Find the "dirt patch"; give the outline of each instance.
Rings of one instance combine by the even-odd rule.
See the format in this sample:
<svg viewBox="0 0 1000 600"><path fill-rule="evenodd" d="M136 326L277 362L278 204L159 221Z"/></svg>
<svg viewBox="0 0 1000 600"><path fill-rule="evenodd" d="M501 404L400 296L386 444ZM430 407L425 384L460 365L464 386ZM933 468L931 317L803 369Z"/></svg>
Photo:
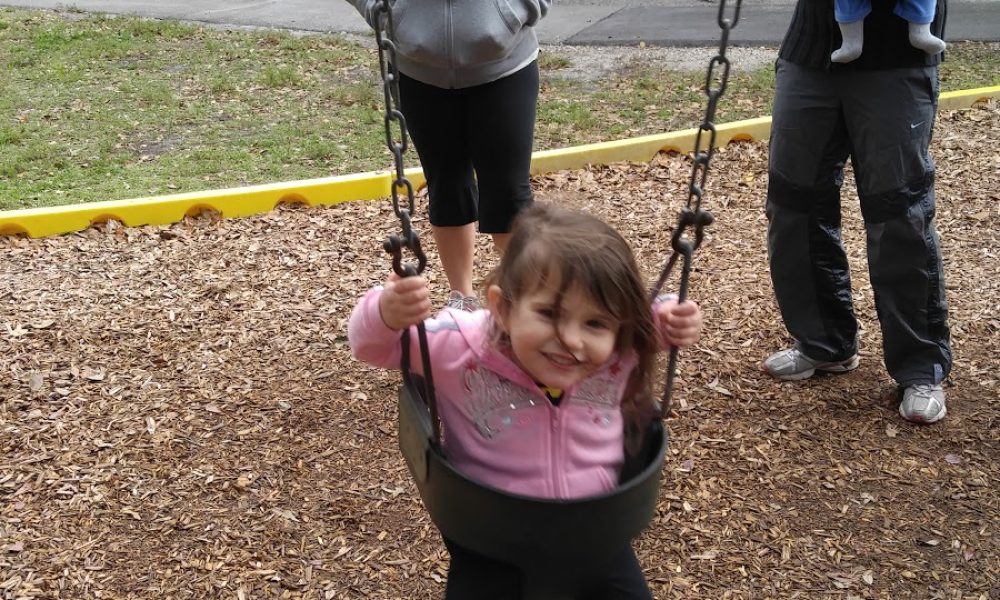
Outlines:
<svg viewBox="0 0 1000 600"><path fill-rule="evenodd" d="M445 549L422 507L395 443L396 376L351 361L344 324L357 297L389 272L381 242L396 229L388 202L357 202L326 209L290 208L243 220L220 220L208 214L171 226L128 229L113 223L52 239L0 238L0 592L4 598L440 598L446 565ZM762 356L789 343L772 300L766 264L765 231L766 144L745 142L717 152L705 201L717 218L695 260L691 294L704 308L708 328L701 344L682 355L663 486L656 517L635 545L657 599L862 598L868 599L993 598L1000 587L999 419L1000 277L999 158L994 146L1000 134L1000 109L993 107L941 114L933 151L938 163L938 223L944 247L956 360L948 386L949 418L934 427L909 426L896 415L893 385L882 367L879 333L865 269L863 233L852 186L845 188L845 230L862 330L861 367L853 373L792 384L775 382L759 371ZM619 164L537 177L538 197L594 211L621 228L650 277L662 264L691 169L687 157L663 155L648 164ZM439 300L447 291L428 235L431 283ZM480 274L491 266L485 238L480 244Z"/></svg>

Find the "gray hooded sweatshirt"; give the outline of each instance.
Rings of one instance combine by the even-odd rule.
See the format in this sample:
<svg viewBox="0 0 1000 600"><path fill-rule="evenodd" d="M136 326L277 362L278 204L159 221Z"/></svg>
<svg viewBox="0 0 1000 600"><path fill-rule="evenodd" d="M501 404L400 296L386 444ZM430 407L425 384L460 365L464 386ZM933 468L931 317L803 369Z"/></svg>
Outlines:
<svg viewBox="0 0 1000 600"><path fill-rule="evenodd" d="M464 88L491 82L513 73L537 58L538 46L534 25L547 14L552 0L389 0L395 30L398 68L403 74L424 83L447 89ZM375 9L379 0L349 0L373 28Z"/></svg>

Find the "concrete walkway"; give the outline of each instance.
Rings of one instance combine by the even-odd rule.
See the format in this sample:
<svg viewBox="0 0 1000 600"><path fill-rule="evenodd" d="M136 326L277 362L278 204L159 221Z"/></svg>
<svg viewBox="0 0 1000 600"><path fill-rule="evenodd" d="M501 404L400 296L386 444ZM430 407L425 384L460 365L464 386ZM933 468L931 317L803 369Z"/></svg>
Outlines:
<svg viewBox="0 0 1000 600"><path fill-rule="evenodd" d="M662 46L713 46L718 44L719 30L717 23L718 4L717 0L554 0L550 14L538 26L540 41L545 44L634 46L641 42ZM367 25L347 0L159 0L72 0L15 0L0 1L0 5L45 9L64 9L68 6L84 11L112 14L132 14L161 19L173 19L223 25L266 27L323 32L370 33ZM730 40L732 46L778 46L791 17L794 0L744 0L740 20ZM955 0L950 2L946 41L1000 41L1000 0Z"/></svg>

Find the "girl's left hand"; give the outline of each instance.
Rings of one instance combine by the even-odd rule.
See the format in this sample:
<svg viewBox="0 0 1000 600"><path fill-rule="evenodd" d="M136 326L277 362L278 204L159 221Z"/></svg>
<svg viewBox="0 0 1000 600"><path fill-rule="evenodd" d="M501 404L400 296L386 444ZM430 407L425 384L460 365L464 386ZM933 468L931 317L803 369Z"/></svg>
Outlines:
<svg viewBox="0 0 1000 600"><path fill-rule="evenodd" d="M702 316L698 304L690 300L680 304L675 300L668 300L661 303L656 307L660 331L664 341L673 346L684 348L694 345L700 339L702 328Z"/></svg>

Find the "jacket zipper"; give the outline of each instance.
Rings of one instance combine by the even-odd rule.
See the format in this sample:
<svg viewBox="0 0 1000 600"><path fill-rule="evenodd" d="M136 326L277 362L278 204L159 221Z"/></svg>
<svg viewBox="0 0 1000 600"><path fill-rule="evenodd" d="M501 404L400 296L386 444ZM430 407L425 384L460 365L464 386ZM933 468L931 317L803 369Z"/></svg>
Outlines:
<svg viewBox="0 0 1000 600"><path fill-rule="evenodd" d="M561 499L566 497L566 487L563 480L563 474L564 470L562 466L563 455L561 442L562 438L562 425L561 421L563 412L561 408L568 400L565 390L559 406L554 406L546 399L549 405L548 408L552 417L550 424L550 437L551 443L550 462L550 470L552 474L552 480L555 493L555 497Z"/></svg>

